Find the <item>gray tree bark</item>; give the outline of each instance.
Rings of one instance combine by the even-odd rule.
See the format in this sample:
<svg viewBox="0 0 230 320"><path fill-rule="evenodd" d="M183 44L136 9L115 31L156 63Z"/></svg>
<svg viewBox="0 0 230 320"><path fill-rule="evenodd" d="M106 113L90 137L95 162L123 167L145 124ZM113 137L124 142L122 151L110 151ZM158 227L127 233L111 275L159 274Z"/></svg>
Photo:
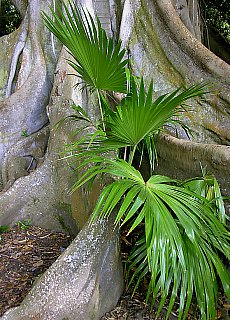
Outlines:
<svg viewBox="0 0 230 320"><path fill-rule="evenodd" d="M168 167L167 173L175 177L186 177L190 175L200 175L200 167L199 162L212 173L216 173L222 185L224 193L228 193L229 187L229 171L230 117L230 84L229 80L230 66L207 49L187 28L176 11L175 5L181 1L157 0L153 1L143 0L139 2L132 0L126 0L121 25L121 37L125 46L129 49L129 53L133 66L133 71L148 80L153 79L156 96L175 88L182 84L187 85L203 81L210 82L216 91L207 95L201 100L190 101L192 108L184 114L184 122L192 129L193 136L190 142L184 132L179 130L173 133L185 140L171 139L167 138L167 149L165 145L165 139L159 139L158 144L159 158L159 172L164 173L164 169ZM212 150L209 159L205 159L206 149ZM189 14L189 6L185 7L185 0L183 9ZM218 155L220 150L226 155L222 158ZM218 164L217 168L215 159L219 159ZM180 149L181 156L177 156ZM196 142L200 143L197 149ZM183 157L187 159L185 164Z"/></svg>
<svg viewBox="0 0 230 320"><path fill-rule="evenodd" d="M64 117L73 113L70 105L74 103L82 105L92 115L96 113L87 94L78 89L73 90L78 78L68 75L73 73L66 61L67 53L60 48L44 26L41 19L41 10L48 11L47 5L53 5L53 1L29 0L21 27L11 35L3 37L2 42L7 52L14 42L14 50L11 51L12 58L9 62L5 54L0 57L2 72L6 80L2 88L2 99L0 103L0 126L1 130L0 139L0 169L3 187L0 197L0 224L14 224L19 220L31 219L33 223L42 227L68 232L77 235L73 242L52 268L39 279L30 294L20 307L8 311L2 318L7 319L83 319L100 319L103 314L115 306L123 290L123 278L119 248L118 230L114 230L113 221L105 221L91 225L87 222L94 205L101 186L97 183L89 193L83 189L70 195L69 190L75 179L67 161L61 160L61 154L72 133L77 129L76 124L67 122L63 124L59 132L55 127L56 123ZM111 32L108 16L103 23L107 30ZM28 166L32 160L37 162L32 171ZM87 7L94 13L93 4L88 0ZM22 137L22 132L26 133L26 137ZM110 5L106 3L108 11ZM87 6L83 1L82 6Z"/></svg>
<svg viewBox="0 0 230 320"><path fill-rule="evenodd" d="M66 229L77 235L73 243L51 268L39 279L21 306L6 313L2 319L87 319L98 319L116 304L123 287L119 255L117 233L111 233L112 221L99 223L91 227L87 222L101 186L96 185L91 193L86 193L83 189L70 196L68 191L74 179L67 162L60 161L60 152L76 127L70 123L65 123L60 131L55 130L55 123L71 113L70 104L74 102L83 106L92 114L96 112L92 106L89 97L73 87L78 79L67 74L72 73L64 59L66 55L42 24L40 10L48 11L48 5L53 5L53 1L30 0L27 2L14 0L24 17L22 25L13 34L0 38L0 44L4 49L0 55L0 177L2 188L0 195L0 224L13 224L19 220L30 218L37 225L57 230ZM179 139L169 135L161 137L158 142L159 162L159 172L182 178L187 176L200 174L199 162L218 176L225 194L229 192L230 150L229 144L230 138L229 122L230 106L230 66L213 54L199 42L199 22L192 16L186 1L154 0L127 0L114 3L110 0L102 3L87 1L81 3L99 15L107 32L117 34L120 29L120 36L132 62L133 71L147 80L153 79L156 96L175 88L182 84L187 85L202 81L211 81L217 91L200 100L191 101L192 110L185 114L184 120L194 133L193 139L189 142L182 131L178 131ZM35 161L33 170L28 166ZM57 57L59 61L56 67Z"/></svg>

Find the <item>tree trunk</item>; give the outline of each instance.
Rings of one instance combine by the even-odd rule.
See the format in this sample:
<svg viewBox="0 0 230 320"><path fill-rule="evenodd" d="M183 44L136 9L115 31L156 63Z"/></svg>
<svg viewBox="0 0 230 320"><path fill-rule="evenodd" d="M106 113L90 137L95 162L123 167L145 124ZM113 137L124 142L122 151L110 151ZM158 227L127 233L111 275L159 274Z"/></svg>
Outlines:
<svg viewBox="0 0 230 320"><path fill-rule="evenodd" d="M74 179L68 163L60 159L60 154L72 133L76 128L76 123L64 123L60 131L55 129L55 124L65 116L71 114L70 106L72 102L82 105L92 114L97 112L90 102L89 97L78 89L73 90L73 86L77 81L65 60L66 55L43 25L41 19L40 10L48 11L48 5L53 5L53 1L31 0L27 2L14 1L24 16L22 24L14 33L0 39L2 46L12 59L8 61L8 56L0 53L0 129L0 172L2 188L0 195L0 224L13 224L18 221L30 218L34 224L58 230L65 229L77 235L73 243L51 268L39 279L22 305L4 315L2 319L6 320L33 319L98 319L116 304L123 287L119 255L117 233L111 233L112 221L99 223L92 227L87 222L101 185L95 185L92 193L86 195L83 189L71 196L67 193ZM185 113L184 120L194 134L192 141L188 141L183 131L177 130L180 140L169 135L160 137L157 146L159 153L159 172L179 177L200 174L199 161L217 175L226 194L229 188L230 154L229 146L230 136L229 124L230 102L230 66L212 53L200 43L200 28L197 18L196 5L191 15L187 1L153 0L127 0L115 3L111 0L102 2L95 1L94 5L89 1L81 3L89 9L99 14L107 31L116 35L120 29L120 36L131 60L134 73L141 75L147 80L153 79L155 95L159 95L182 85L187 85L202 81L210 81L216 90L201 100L190 101L192 108ZM59 61L56 67L57 56ZM34 163L34 168L29 167Z"/></svg>

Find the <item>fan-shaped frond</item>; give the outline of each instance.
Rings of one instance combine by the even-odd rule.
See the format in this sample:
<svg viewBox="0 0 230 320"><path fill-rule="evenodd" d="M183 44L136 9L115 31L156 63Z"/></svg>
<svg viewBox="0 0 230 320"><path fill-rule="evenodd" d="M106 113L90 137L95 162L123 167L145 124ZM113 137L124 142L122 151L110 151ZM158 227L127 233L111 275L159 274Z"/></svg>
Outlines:
<svg viewBox="0 0 230 320"><path fill-rule="evenodd" d="M181 87L171 93L160 96L154 102L153 97L153 83L151 83L146 94L143 80L142 78L139 91L134 84L133 85L131 95L128 95L122 105L117 106L116 112L111 115L107 124L110 130L108 133L109 138L108 143L120 142L129 146L136 146L150 134L152 134L163 127L174 115L178 113L178 109L184 102L193 97L201 96L203 94L207 92L206 85L202 84L194 85L184 90L180 93Z"/></svg>
<svg viewBox="0 0 230 320"><path fill-rule="evenodd" d="M108 216L119 206L115 223L133 221L129 232L131 232L143 221L145 226L145 236L133 254L134 263L138 265L133 277L138 275L137 286L149 269L151 273L151 280L149 284L149 293L152 292L154 299L159 292L161 299L158 311L160 312L167 298L170 299L167 317L169 316L177 297L179 297L179 319L185 319L193 294L195 297L203 319L215 319L216 310L217 280L217 274L221 281L226 294L230 297L230 276L219 257L220 252L229 259L230 258L229 245L230 236L228 231L215 214L209 201L205 198L181 185L177 181L164 176L153 175L146 183L139 171L123 160L106 160L102 157L94 157L93 161L96 165L89 169L78 183L76 187L100 173L112 175L116 180L104 188L92 215L92 219Z"/></svg>
<svg viewBox="0 0 230 320"><path fill-rule="evenodd" d="M121 49L121 44L120 40L116 45L111 37L109 40L105 31L101 26L99 19L94 20L91 14L82 8L80 9L71 1L68 2L70 10L65 3L61 1L62 8L57 4L58 13L55 13L51 7L50 9L52 17L50 17L44 12L42 13L44 21L49 30L68 48L69 52L72 56L74 60L68 60L69 64L75 69L79 77L83 79L87 86L89 86L91 90L106 90L120 92L126 92L126 82L125 65L127 64L127 60L123 60L125 51Z"/></svg>

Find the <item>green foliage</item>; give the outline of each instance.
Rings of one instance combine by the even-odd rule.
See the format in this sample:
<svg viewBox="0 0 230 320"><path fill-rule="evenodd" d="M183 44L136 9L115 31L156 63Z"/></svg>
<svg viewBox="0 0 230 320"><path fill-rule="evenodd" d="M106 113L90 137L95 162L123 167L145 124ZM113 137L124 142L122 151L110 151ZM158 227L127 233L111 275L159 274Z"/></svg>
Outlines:
<svg viewBox="0 0 230 320"><path fill-rule="evenodd" d="M23 230L29 229L31 225L31 220L29 219L27 220L22 220L17 222L17 226L21 228Z"/></svg>
<svg viewBox="0 0 230 320"><path fill-rule="evenodd" d="M115 224L130 224L129 234L139 225L144 223L144 236L139 239L130 258L132 262L130 268L136 267L131 280L136 279L136 287L149 271L150 277L147 299L152 296L153 300L160 294L161 298L158 313L160 313L167 298L169 302L166 318L168 318L177 298L179 299L179 319L185 319L194 296L203 320L216 319L216 304L219 278L226 294L230 298L230 279L229 274L219 256L230 258L229 241L229 231L226 225L227 217L219 186L215 178L204 173L202 178L195 178L182 182L163 176L153 174L145 180L140 170L132 165L138 152L147 152L152 170L156 158L155 135L167 125L175 122L175 118L182 112L185 102L192 98L199 97L208 92L206 85L202 84L194 85L186 89L181 87L174 91L154 99L152 82L147 89L143 79L138 83L124 68L127 61L122 61L125 52L120 50L120 42L114 46L112 39L108 40L98 20L96 24L89 13L79 9L70 3L70 13L62 1L64 13L59 9L59 17L51 10L54 21L43 12L44 21L48 27L70 51L75 60L69 62L74 68L91 91L97 91L102 118L100 123L94 123L81 106L74 106L75 113L65 119L81 120L85 123L75 132L76 136L81 130L91 128L90 132L67 147L67 157L76 160L78 171L84 171L71 190L79 188L84 184L91 182L98 176L114 178L112 182L104 187L93 212L91 222L107 217L115 211L116 215ZM122 100L112 107L103 91L127 92ZM123 159L118 158L119 153L123 155Z"/></svg>
<svg viewBox="0 0 230 320"><path fill-rule="evenodd" d="M218 182L214 176L207 173L205 168L203 169L202 167L203 177L201 178L193 178L183 182L183 186L187 188L191 191L206 198L209 202L212 207L213 207L213 211L221 222L225 225L229 219L230 221L230 217L225 213L224 199L228 199L229 201L229 197L222 197L221 191Z"/></svg>
<svg viewBox="0 0 230 320"><path fill-rule="evenodd" d="M0 37L4 35L8 34L12 32L19 27L19 26L21 22L21 17L19 12L15 6L8 0L1 0L0 3Z"/></svg>
<svg viewBox="0 0 230 320"><path fill-rule="evenodd" d="M21 132L21 136L24 137L28 137L29 136L27 130L22 130Z"/></svg>
<svg viewBox="0 0 230 320"><path fill-rule="evenodd" d="M154 166L154 162L157 157L154 145L154 136L165 126L171 122L173 117L174 120L183 112L183 104L191 98L200 96L207 92L207 88L205 84L194 85L186 89L179 88L169 94L160 95L156 100L153 100L153 85L151 82L146 94L145 89L144 81L142 78L139 89L133 81L129 94L121 100L119 104L112 109L108 105L103 107L105 114L106 131L101 130L101 126L93 123L89 116L78 106L74 108L75 113L66 119L85 120L85 125L78 130L83 130L89 126L95 128L95 133L83 136L82 140L76 140L73 144L69 145L68 152L72 153L76 156L85 158L93 153L99 154L121 148L129 148L130 161L133 157L137 148L141 154L144 147L149 156L152 169ZM106 103L105 98L101 97L105 105Z"/></svg>
<svg viewBox="0 0 230 320"><path fill-rule="evenodd" d="M79 77L84 81L86 86L93 90L102 90L122 92L126 92L126 84L125 65L127 64L127 60L123 60L125 51L121 49L121 41L114 45L114 41L112 38L108 39L104 30L98 18L95 22L91 14L87 11L78 8L71 2L69 2L70 12L64 2L61 0L62 8L57 3L58 15L51 9L53 20L45 13L43 11L43 17L46 25L50 30L68 49L74 60L68 61L71 66L75 69Z"/></svg>
<svg viewBox="0 0 230 320"><path fill-rule="evenodd" d="M153 84L151 83L146 94L143 78L140 84L139 90L133 82L131 92L116 108L115 112L110 112L107 123L108 131L107 135L108 139L107 143L113 145L130 146L135 149L142 141L149 137L153 137L153 134L162 129L166 124L170 123L172 118L176 117L183 110L181 106L188 100L195 96L199 96L205 93L207 87L203 84L195 85L183 90L180 87L171 93L162 95L155 100L153 100Z"/></svg>
<svg viewBox="0 0 230 320"><path fill-rule="evenodd" d="M230 8L229 1L227 0L204 0L201 2L204 9L204 17L207 24L215 28L223 37L229 44L230 42Z"/></svg>
<svg viewBox="0 0 230 320"><path fill-rule="evenodd" d="M21 220L17 222L17 226L22 229L24 230L29 228L30 227L32 222L31 223L31 219L27 219L29 220ZM0 233L6 232L10 230L10 226L6 225L2 225L1 227L0 225Z"/></svg>
<svg viewBox="0 0 230 320"><path fill-rule="evenodd" d="M137 242L137 246L130 258L133 262L131 268L136 264L136 269L131 280L137 277L137 285L150 270L151 274L148 296L152 293L154 300L159 292L162 298L157 312L160 312L167 298L169 298L168 317L178 296L180 297L179 312L179 319L185 318L194 295L203 319L215 319L215 308L218 284L217 273L220 278L226 294L230 295L230 281L229 275L219 256L220 252L229 259L229 233L225 225L227 217L219 186L215 178L205 173L203 178L196 178L183 182L177 181L163 176L153 175L146 182L139 171L131 165L137 145L150 135L154 141L154 132L162 128L178 111L178 107L191 97L202 95L206 90L204 84L193 86L179 93L179 89L172 93L159 97L156 101L152 101L152 84L145 93L143 79L139 90L134 86L127 98L118 105L115 110L110 110L106 123L107 131L99 136L99 131L82 138L71 146L71 150L81 161L79 168L86 168L91 165L74 184L73 191L99 175L111 175L115 180L103 189L92 215L92 220L109 216L115 209L119 207L115 222L122 225L131 221L130 234L139 224L144 222L145 230L145 236ZM114 150L118 147L132 147L129 163L120 159L108 160L108 151ZM206 274L207 283L202 280ZM102 152L107 155L101 157Z"/></svg>
<svg viewBox="0 0 230 320"><path fill-rule="evenodd" d="M1 225L0 228L0 234L4 232L6 232L11 228L7 225Z"/></svg>
<svg viewBox="0 0 230 320"><path fill-rule="evenodd" d="M108 173L113 176L115 181L105 187L93 212L92 220L110 215L118 205L119 207L115 222L123 224L132 221L129 234L141 223L144 222L145 230L145 236L138 242L137 247L130 258L134 260L131 268L136 265L136 270L131 281L138 275L137 286L147 272L151 272L148 295L152 292L154 300L160 292L161 298L158 312L159 314L167 298L170 298L166 320L170 314L177 296L180 297L179 312L179 319L185 319L193 294L195 297L200 310L202 319L215 319L216 313L215 309L218 283L217 273L227 294L230 298L230 276L218 255L221 253L229 259L230 255L229 246L229 232L219 219L209 201L197 193L190 191L187 186L165 176L153 175L145 182L140 172L123 160L107 160L102 157L96 157L91 160L98 165L89 170L91 177L100 173Z"/></svg>

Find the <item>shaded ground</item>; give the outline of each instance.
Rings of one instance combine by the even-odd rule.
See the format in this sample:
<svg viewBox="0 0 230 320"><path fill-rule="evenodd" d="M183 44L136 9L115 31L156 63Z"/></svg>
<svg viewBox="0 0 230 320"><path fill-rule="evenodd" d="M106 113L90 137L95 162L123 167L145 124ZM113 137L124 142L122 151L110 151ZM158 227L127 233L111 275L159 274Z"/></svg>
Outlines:
<svg viewBox="0 0 230 320"><path fill-rule="evenodd" d="M0 316L8 309L16 306L20 304L30 289L33 283L37 278L41 274L50 266L65 249L71 241L71 237L63 233L59 233L51 231L34 226L28 226L22 222L18 225L5 232L1 233L1 226L0 229ZM154 311L150 312L144 302L144 293L145 287L144 283L137 293L131 299L131 292L128 292L123 295L115 309L105 315L101 320L126 320L165 319L164 312L167 312L167 305L163 311L163 315L157 318ZM225 300L223 296L219 300L219 307L217 319L230 319L229 314L230 306ZM122 254L125 261L131 248L133 239L126 239L121 235L122 243ZM197 320L198 318L193 316L192 311L186 319ZM177 319L176 313L171 315L170 320Z"/></svg>
<svg viewBox="0 0 230 320"><path fill-rule="evenodd" d="M149 309L144 302L144 298L141 294L133 297L130 295L123 295L117 305L116 308L101 318L101 320L165 320L165 316L167 312L167 304L163 309L160 316L156 317L156 308L151 311ZM230 305L226 301L221 298L219 301L219 305L216 320L230 320ZM198 315L194 316L193 310L191 310L185 320L198 320L200 319ZM177 313L172 312L168 320L178 320Z"/></svg>
<svg viewBox="0 0 230 320"><path fill-rule="evenodd" d="M61 253L69 244L71 240L70 237L62 233L53 232L33 226L29 227L22 223L21 225L13 227L7 232L0 234L0 312L0 316L8 309L16 306L20 304L30 289L35 279L47 269L57 258Z"/></svg>
<svg viewBox="0 0 230 320"><path fill-rule="evenodd" d="M132 298L131 295L123 295L115 309L105 315L105 316L100 319L103 320L142 320L146 319L155 320L161 320L165 319L165 316L164 309L161 316L157 317L155 311L150 311L147 307L142 296L137 296ZM175 320L177 319L176 315L171 314L173 315L170 316L170 320Z"/></svg>

